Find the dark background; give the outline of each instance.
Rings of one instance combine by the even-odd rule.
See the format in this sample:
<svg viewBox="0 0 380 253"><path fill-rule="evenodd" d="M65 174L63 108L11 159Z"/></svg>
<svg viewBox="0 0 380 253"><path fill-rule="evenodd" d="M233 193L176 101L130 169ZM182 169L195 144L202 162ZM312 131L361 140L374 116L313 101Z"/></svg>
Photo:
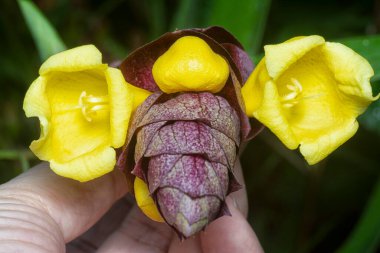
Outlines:
<svg viewBox="0 0 380 253"><path fill-rule="evenodd" d="M265 131L248 144L242 158L250 205L249 220L261 241L266 252L282 253L291 252L329 252L350 253L379 252L380 226L380 103L376 101L360 119L361 127L356 135L324 161L312 167L307 165L297 151L289 151L269 131ZM380 36L376 35L380 30L380 1L325 0L317 1L291 0L286 1L274 0L239 1L221 0L206 1L144 0L75 1L59 0L40 0L34 2L55 28L68 48L84 44L95 44L103 54L105 63L123 58L134 49L166 32L179 28L202 27L213 25L223 25L240 39L256 63L262 55L263 45L281 42L294 36L317 34L324 36L329 41L338 41L348 45L368 59L374 68L376 74L372 82L376 95L380 89ZM22 110L23 97L29 85L38 75L38 70L42 60L17 2L12 0L0 1L0 183L5 182L39 162L27 148L31 141L39 136L37 119L26 119Z"/></svg>

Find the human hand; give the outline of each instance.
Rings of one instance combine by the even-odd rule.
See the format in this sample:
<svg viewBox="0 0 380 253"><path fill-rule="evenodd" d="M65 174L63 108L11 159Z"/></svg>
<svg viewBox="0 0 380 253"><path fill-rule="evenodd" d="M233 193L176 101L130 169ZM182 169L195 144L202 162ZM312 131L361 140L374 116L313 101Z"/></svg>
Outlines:
<svg viewBox="0 0 380 253"><path fill-rule="evenodd" d="M73 253L86 252L112 253L123 252L141 253L146 252L216 252L220 253L227 252L263 252L255 234L245 218L247 210L247 203L245 190L241 190L229 196L227 202L232 215L220 218L211 223L205 230L196 236L181 242L169 226L164 223L157 223L144 216L137 206L123 197L127 192L127 186L123 173L116 170L98 179L85 183L81 183L55 175L48 167L47 163L43 163L7 183L0 186L0 251L9 253L16 252L40 253L65 252ZM237 169L237 177L242 179L240 165Z"/></svg>

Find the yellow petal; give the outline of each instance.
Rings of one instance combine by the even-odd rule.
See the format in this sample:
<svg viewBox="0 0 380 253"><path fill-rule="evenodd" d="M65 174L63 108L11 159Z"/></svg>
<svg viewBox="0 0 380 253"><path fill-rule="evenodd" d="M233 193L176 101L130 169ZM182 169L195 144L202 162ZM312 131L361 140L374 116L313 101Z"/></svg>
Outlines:
<svg viewBox="0 0 380 253"><path fill-rule="evenodd" d="M203 40L194 36L186 36L179 39L162 55L157 59L153 66L152 72L154 79L161 90L166 93L172 93L184 91L209 91L215 93L220 91L227 81L229 74L229 67L225 59L213 52L209 45Z"/></svg>
<svg viewBox="0 0 380 253"><path fill-rule="evenodd" d="M257 110L262 103L264 86L266 82L270 80L266 67L265 58L259 62L254 71L249 77L247 81L241 90L241 91L245 105L246 113L248 116L253 117L253 112Z"/></svg>
<svg viewBox="0 0 380 253"><path fill-rule="evenodd" d="M62 113L66 111L75 109L74 107L78 106L80 95L85 91L87 95L97 96L96 97L108 95L108 88L104 72L105 73L106 68L96 68L83 71L68 73L57 71L58 72L53 72L45 79L47 83L46 90L50 105L51 105L52 113Z"/></svg>
<svg viewBox="0 0 380 253"><path fill-rule="evenodd" d="M81 111L78 110L59 114L55 114L52 116L51 127L51 132L49 136L51 155L52 155L50 159L54 159L57 162L64 163L90 152L96 149L100 146L106 145L110 145L110 125L108 120L105 120L97 122L88 122L82 115Z"/></svg>
<svg viewBox="0 0 380 253"><path fill-rule="evenodd" d="M151 219L158 222L164 222L164 221L157 208L157 207L154 202L150 195L150 193L148 187L145 183L144 181L137 177L136 176L134 183L134 188L137 205L139 206L143 213Z"/></svg>
<svg viewBox="0 0 380 253"><path fill-rule="evenodd" d="M47 98L45 94L46 87L46 83L45 83L43 78L42 77L38 77L31 85L26 93L23 105L23 108L27 117L39 117L50 118L51 111L50 110L50 106Z"/></svg>
<svg viewBox="0 0 380 253"><path fill-rule="evenodd" d="M349 122L344 125L340 125L339 127L336 127L327 134L320 134L318 138L310 142L304 141L306 142L301 142L300 149L301 154L304 156L308 163L308 164L313 165L317 163L325 158L332 152L353 136L356 132L358 128L358 123L355 119L354 122Z"/></svg>
<svg viewBox="0 0 380 253"><path fill-rule="evenodd" d="M92 151L101 145L110 144L110 129L109 114L107 110L97 112L97 120L92 122L87 121L83 113L82 108L79 106L81 94L86 91L88 95L101 96L105 96L108 94L106 81L104 75L104 71L98 69L86 70L88 71L73 72L69 74L62 72L53 72L45 79L47 83L45 92L51 107L50 132L43 147L39 150L34 149L35 155L46 157L48 160L53 159L57 162L64 163L84 154Z"/></svg>
<svg viewBox="0 0 380 253"><path fill-rule="evenodd" d="M79 71L87 69L96 67L102 64L102 56L98 49L93 45L86 45L78 47L72 49L61 52L50 57L42 64L39 71L40 75L45 75L53 71L62 71L66 72Z"/></svg>
<svg viewBox="0 0 380 253"><path fill-rule="evenodd" d="M327 42L322 49L325 55L327 63L338 83L338 87L339 89L351 105L355 107L354 109L358 115L362 113L370 103L379 97L372 97L372 90L370 82L370 78L374 75L374 72L368 61L349 48L339 43L335 43Z"/></svg>
<svg viewBox="0 0 380 253"><path fill-rule="evenodd" d="M134 99L133 104L133 111L149 97L149 96L153 93L146 90L127 83L128 88L129 92L133 94Z"/></svg>
<svg viewBox="0 0 380 253"><path fill-rule="evenodd" d="M88 181L94 179L103 175L113 170L114 166L116 162L116 154L115 150L109 147L101 147L93 151L84 155L78 157L68 162L60 163L54 160L50 160L50 166L53 171L57 174L61 176L69 178L82 182Z"/></svg>
<svg viewBox="0 0 380 253"><path fill-rule="evenodd" d="M325 43L323 37L312 35L314 36L301 37L294 39L286 41L286 42L274 45L270 45L264 46L266 62L267 69L269 74L273 79L277 79L288 67L302 57L312 49Z"/></svg>
<svg viewBox="0 0 380 253"><path fill-rule="evenodd" d="M50 157L51 149L47 148L49 145L50 123L51 113L51 109L47 98L45 93L46 87L46 83L43 77L39 77L32 83L26 94L24 99L23 108L27 117L38 117L40 122L40 138L37 140L35 140L31 143L30 148L37 156L39 159L44 160L48 159Z"/></svg>
<svg viewBox="0 0 380 253"><path fill-rule="evenodd" d="M128 89L127 85L120 70L113 68L108 68L106 72L106 77L108 85L109 100L110 106L110 123L111 145L116 148L120 147L124 144L131 115L134 98L132 94Z"/></svg>
<svg viewBox="0 0 380 253"><path fill-rule="evenodd" d="M311 51L287 69L276 82L276 86L282 100L285 113L289 123L292 127L295 134L299 140L307 138L317 138L316 135L321 135L328 134L330 130L336 125L345 123L347 119L351 122L353 117L350 111L346 110L341 110L343 106L334 76L324 61L322 51L317 49ZM291 98L293 93L294 98Z"/></svg>
<svg viewBox="0 0 380 253"><path fill-rule="evenodd" d="M268 81L264 86L262 102L261 106L253 113L254 118L255 117L264 124L290 149L294 149L298 147L299 143L294 135L283 110L279 95L276 86L272 81Z"/></svg>

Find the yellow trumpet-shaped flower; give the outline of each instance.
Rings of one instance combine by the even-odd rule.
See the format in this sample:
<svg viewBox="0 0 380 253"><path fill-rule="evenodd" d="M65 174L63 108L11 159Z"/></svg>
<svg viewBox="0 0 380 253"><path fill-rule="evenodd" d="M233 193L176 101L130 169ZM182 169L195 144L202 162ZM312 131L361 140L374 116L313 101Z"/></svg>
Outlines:
<svg viewBox="0 0 380 253"><path fill-rule="evenodd" d="M296 149L300 144L300 150L309 164L314 164L325 158L329 154L354 135L358 128L357 116L364 112L368 105L377 98L372 96L372 90L369 81L373 74L373 70L368 62L352 50L341 44L326 42L321 36L296 37L281 44L264 46L265 56L258 65L245 84L242 91L248 115L256 118L269 128L289 149Z"/></svg>
<svg viewBox="0 0 380 253"><path fill-rule="evenodd" d="M32 142L30 148L40 159L49 161L53 171L59 175L81 181L87 181L103 175L113 170L116 160L115 148L121 147L125 141L128 125L132 110L137 105L133 97L148 96L148 92L144 91L136 96L133 94L141 92L135 87L131 88L125 81L120 71L103 64L101 53L92 45L86 45L62 52L51 57L42 65L39 71L40 76L32 84L27 92L24 102L24 109L27 117L39 117L41 128L41 134L39 139Z"/></svg>

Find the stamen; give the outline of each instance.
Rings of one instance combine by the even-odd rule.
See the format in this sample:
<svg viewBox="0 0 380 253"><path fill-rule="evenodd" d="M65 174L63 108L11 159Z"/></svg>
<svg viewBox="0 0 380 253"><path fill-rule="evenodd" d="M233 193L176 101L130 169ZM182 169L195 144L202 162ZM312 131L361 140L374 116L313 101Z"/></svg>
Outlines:
<svg viewBox="0 0 380 253"><path fill-rule="evenodd" d="M297 104L299 101L299 95L302 93L303 89L302 85L301 84L297 79L293 78L291 78L291 84L287 84L286 87L290 92L285 95L281 98L281 101L284 107L286 108L290 108Z"/></svg>
<svg viewBox="0 0 380 253"><path fill-rule="evenodd" d="M295 85L295 89L300 92L302 92L303 88L301 84L297 79L293 78L291 78L292 83Z"/></svg>
<svg viewBox="0 0 380 253"><path fill-rule="evenodd" d="M301 96L302 91L303 93L303 88L301 84L297 79L293 78L291 78L291 84L287 84L286 86L287 88L290 92L283 96L282 96L281 100L282 104L283 107L288 109L296 105L300 102L304 100L314 99L323 96L323 94L315 94L307 96Z"/></svg>
<svg viewBox="0 0 380 253"><path fill-rule="evenodd" d="M297 102L295 101L294 102L284 103L283 104L282 103L283 107L288 108L290 108L297 104Z"/></svg>
<svg viewBox="0 0 380 253"><path fill-rule="evenodd" d="M291 100L296 98L298 94L297 92L292 92L290 93L289 93L282 98L283 101L286 101Z"/></svg>
<svg viewBox="0 0 380 253"><path fill-rule="evenodd" d="M109 109L109 100L108 96L97 96L87 95L85 91L83 91L80 96L79 99L78 103L84 117L88 122L92 122L93 120L97 115L99 111L108 111Z"/></svg>

